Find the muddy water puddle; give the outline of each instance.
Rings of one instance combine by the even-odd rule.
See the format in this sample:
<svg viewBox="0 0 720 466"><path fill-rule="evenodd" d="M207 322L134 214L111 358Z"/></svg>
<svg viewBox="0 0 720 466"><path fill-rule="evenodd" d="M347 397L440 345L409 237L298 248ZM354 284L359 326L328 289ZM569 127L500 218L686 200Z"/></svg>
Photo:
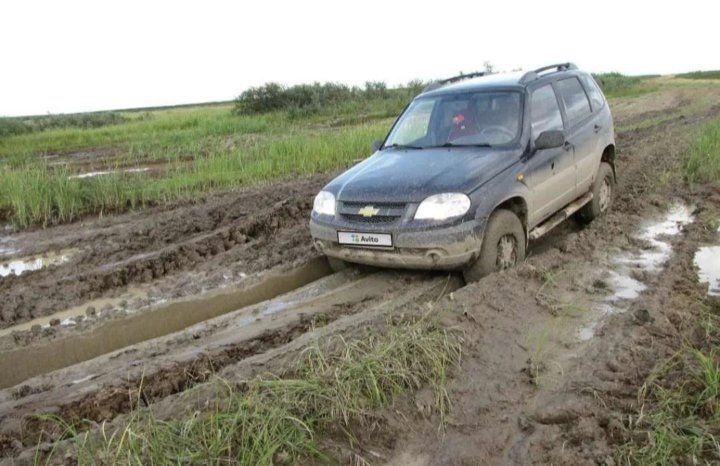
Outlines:
<svg viewBox="0 0 720 466"><path fill-rule="evenodd" d="M88 331L59 338L27 347L18 348L0 353L0 388L8 387L34 376L72 365L138 343L180 331L199 323L279 296L302 287L331 274L326 261L318 258L287 272L269 273L254 283L241 288L225 289L190 298L185 298L159 305L145 311L127 315L122 318L107 320ZM247 324L262 318L263 314L268 315L277 314L289 305L287 301L277 301L268 305L256 314L248 316Z"/></svg>
<svg viewBox="0 0 720 466"><path fill-rule="evenodd" d="M114 174L119 174L142 173L147 172L152 169L149 167L139 167L137 168L132 168L112 170L93 171L72 175L67 178L72 179L79 179L92 178L96 177L109 175Z"/></svg>
<svg viewBox="0 0 720 466"><path fill-rule="evenodd" d="M20 275L26 272L36 271L49 266L62 264L70 260L78 251L74 249L69 249L56 252L49 252L42 255L6 260L0 263L0 278L12 275ZM16 250L10 247L3 249L1 242L0 245L0 256L13 254Z"/></svg>
<svg viewBox="0 0 720 466"><path fill-rule="evenodd" d="M706 246L701 248L695 253L694 262L698 269L698 276L700 283L708 283L708 294L712 296L720 296L720 246Z"/></svg>
<svg viewBox="0 0 720 466"><path fill-rule="evenodd" d="M694 259L694 263L698 269L698 275L699 283L708 283L708 295L713 296L720 296L720 226L717 227L717 243L714 245L700 247L696 253Z"/></svg>
<svg viewBox="0 0 720 466"><path fill-rule="evenodd" d="M627 310L631 302L637 298L647 287L642 278L646 274L656 274L663 268L673 252L671 239L679 234L684 226L694 221L692 207L679 203L674 203L660 219L645 224L633 237L644 245L641 250L629 253L621 253L610 257L607 274L604 281L611 293L593 306L590 314L591 318L578 332L578 338L583 341L591 339L602 322L609 315Z"/></svg>

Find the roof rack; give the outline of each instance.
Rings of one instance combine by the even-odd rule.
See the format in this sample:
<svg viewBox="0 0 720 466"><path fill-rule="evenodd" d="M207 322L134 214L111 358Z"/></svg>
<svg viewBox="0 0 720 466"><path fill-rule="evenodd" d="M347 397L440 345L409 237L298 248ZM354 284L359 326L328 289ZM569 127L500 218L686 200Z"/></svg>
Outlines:
<svg viewBox="0 0 720 466"><path fill-rule="evenodd" d="M520 79L520 83L526 83L538 79L540 73L550 70L557 72L578 69L576 65L572 63L568 62L566 63L562 63L545 66L534 70L526 72Z"/></svg>
<svg viewBox="0 0 720 466"><path fill-rule="evenodd" d="M488 73L484 72L472 72L474 73L462 74L441 80L434 81L424 88L422 92L427 92L441 87L445 85L467 79L484 76Z"/></svg>

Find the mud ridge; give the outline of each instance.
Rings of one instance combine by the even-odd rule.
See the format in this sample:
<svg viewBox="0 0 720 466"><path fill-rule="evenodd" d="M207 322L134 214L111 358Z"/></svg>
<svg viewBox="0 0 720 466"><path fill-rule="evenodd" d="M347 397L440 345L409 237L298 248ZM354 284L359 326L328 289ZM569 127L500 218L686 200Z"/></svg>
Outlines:
<svg viewBox="0 0 720 466"><path fill-rule="evenodd" d="M121 385L104 388L81 399L60 407L54 415L55 419L50 421L33 416L26 416L23 421L21 443L25 446L35 445L40 442L55 441L60 437L65 426L70 426L82 430L93 424L111 420L119 415L128 413L140 407L146 407L168 396L181 393L199 384L207 382L221 369L244 359L290 343L301 335L312 330L319 325L326 325L351 313L350 308L338 312L317 314L313 316L301 316L300 320L288 327L265 331L257 337L222 348L220 352L205 353L188 362L179 363L142 377L124 381ZM0 457L4 456L0 449Z"/></svg>
<svg viewBox="0 0 720 466"><path fill-rule="evenodd" d="M42 439L42 445L53 445L63 433L56 422L42 422L34 415L39 412L47 412L66 422L73 422L80 431L97 431L98 423L120 425L137 410L149 409L162 419L172 417L173 407L183 411L193 406L193 399L213 397L214 383L209 383L217 373L235 386L258 373L270 372L281 375L311 342L335 334L347 336L356 332L365 333L369 324L387 320L387 312L398 313L396 318L403 319L407 312L424 312L418 304L431 302L459 287L458 277L395 274L379 272L371 275L337 274L324 278L323 292L316 293L317 285L311 284L295 293L254 307L241 314L224 316L187 332L166 337L160 341L128 349L110 356L111 361L85 363L85 370L66 369L64 374L54 378L50 375L33 380L27 391L30 399L13 402L6 399L6 416L0 417L1 433L13 440L13 448L5 453L5 458L12 458L24 451L23 458ZM237 324L242 323L247 315L259 316L254 310L274 312L277 304L287 305L274 324L248 328L246 334L238 333ZM64 384L48 388L48 393L31 394L49 380ZM124 373L126 364L144 363L143 367L126 368L135 375L119 380L115 377ZM111 364L117 367L94 380L85 374L94 374ZM71 386L66 384L78 376L85 376L83 380L73 381Z"/></svg>
<svg viewBox="0 0 720 466"><path fill-rule="evenodd" d="M158 251L136 255L114 263L107 263L86 271L75 272L58 279L53 271L46 271L54 283L36 282L38 275L31 282L29 275L5 277L0 283L0 296L5 296L0 314L0 329L38 317L51 314L71 305L99 296L105 291L137 283L146 283L183 270L193 269L199 264L239 247L243 248L249 264L248 271L266 268L275 264L263 258L263 250L266 244L265 238L274 236L283 228L294 228L304 221L309 211L309 201L286 200L260 215L245 217L241 224L225 227L182 243L170 245ZM32 292L39 288L43 292ZM252 261L253 257L261 260ZM306 251L312 250L307 246Z"/></svg>
<svg viewBox="0 0 720 466"><path fill-rule="evenodd" d="M296 289L331 273L330 269L324 260L318 258L285 273L268 274L256 283L234 290L225 290L192 299L173 302L148 310L105 322L86 334L68 335L40 344L0 353L0 387L8 387L34 376L72 365L118 349L175 332L202 321L269 299Z"/></svg>

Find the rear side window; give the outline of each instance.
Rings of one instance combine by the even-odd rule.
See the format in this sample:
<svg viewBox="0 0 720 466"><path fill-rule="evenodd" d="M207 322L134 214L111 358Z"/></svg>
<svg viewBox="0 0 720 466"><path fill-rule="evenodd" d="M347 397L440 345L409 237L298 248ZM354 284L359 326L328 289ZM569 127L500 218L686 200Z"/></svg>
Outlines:
<svg viewBox="0 0 720 466"><path fill-rule="evenodd" d="M563 130L563 125L562 118L558 102L554 91L551 85L547 84L533 91L531 98L531 120L532 134L536 137L544 131L551 130Z"/></svg>
<svg viewBox="0 0 720 466"><path fill-rule="evenodd" d="M585 92L577 78L573 77L558 81L557 84L559 92L565 106L570 127L587 117L591 112L590 102Z"/></svg>
<svg viewBox="0 0 720 466"><path fill-rule="evenodd" d="M596 111L604 106L605 101L603 95L594 79L588 75L582 75L581 79L587 92L591 102L593 111Z"/></svg>

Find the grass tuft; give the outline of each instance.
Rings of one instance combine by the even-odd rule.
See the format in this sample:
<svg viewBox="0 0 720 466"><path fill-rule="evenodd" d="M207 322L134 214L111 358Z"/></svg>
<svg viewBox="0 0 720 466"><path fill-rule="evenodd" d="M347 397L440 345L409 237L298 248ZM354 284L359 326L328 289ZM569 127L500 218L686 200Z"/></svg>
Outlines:
<svg viewBox="0 0 720 466"><path fill-rule="evenodd" d="M637 418L632 426L636 434L634 440L620 450L620 455L624 463L639 465L672 464L682 463L691 464L717 464L720 460L720 359L715 351L705 352L695 348L687 348L666 363L643 388L641 398L646 413Z"/></svg>
<svg viewBox="0 0 720 466"><path fill-rule="evenodd" d="M674 355L658 365L640 390L638 413L629 419L629 433L626 443L619 447L617 456L621 464L646 465L669 464L720 464L720 353L718 349L720 342L720 308L711 304L699 304L692 334L693 344L688 342Z"/></svg>
<svg viewBox="0 0 720 466"><path fill-rule="evenodd" d="M720 184L720 118L705 126L700 132L697 138L691 146L686 157L684 165L684 173L689 181L695 183L707 183Z"/></svg>
<svg viewBox="0 0 720 466"><path fill-rule="evenodd" d="M350 341L337 337L313 344L305 350L300 361L286 377L264 376L250 381L239 390L223 381L210 409L191 413L178 419L164 420L154 417L150 411L137 411L124 427L114 428L104 424L98 432L69 432L74 439L69 452L81 464L120 464L137 465L160 464L204 465L209 464L266 465L296 464L301 457L327 458L319 447L318 436L328 430L346 432L352 441L353 429L374 419L378 410L393 405L397 398L426 386L434 388L437 412L442 420L450 405L445 385L449 370L460 362L460 346L443 328L425 320L417 322L393 325L382 335L369 334L364 338ZM38 455L36 465L54 460L52 454L45 457Z"/></svg>

